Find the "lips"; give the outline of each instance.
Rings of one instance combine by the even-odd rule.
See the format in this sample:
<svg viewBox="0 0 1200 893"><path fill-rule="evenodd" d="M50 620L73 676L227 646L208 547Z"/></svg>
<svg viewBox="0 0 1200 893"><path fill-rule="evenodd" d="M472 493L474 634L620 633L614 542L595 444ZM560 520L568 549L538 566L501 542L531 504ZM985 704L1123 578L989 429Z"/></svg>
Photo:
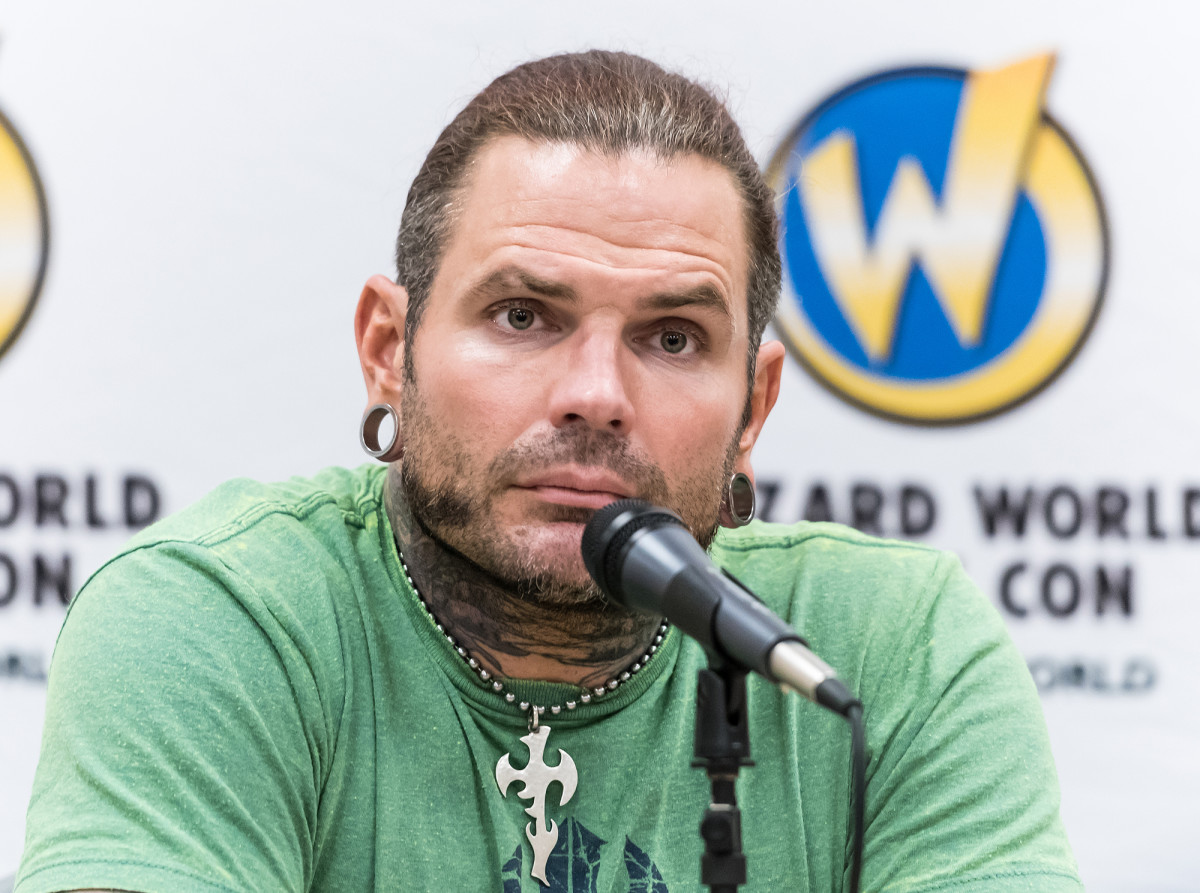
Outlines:
<svg viewBox="0 0 1200 893"><path fill-rule="evenodd" d="M554 503L598 509L614 501L631 496L631 488L622 478L604 469L567 468L537 473L517 482L516 487L529 491L541 499Z"/></svg>

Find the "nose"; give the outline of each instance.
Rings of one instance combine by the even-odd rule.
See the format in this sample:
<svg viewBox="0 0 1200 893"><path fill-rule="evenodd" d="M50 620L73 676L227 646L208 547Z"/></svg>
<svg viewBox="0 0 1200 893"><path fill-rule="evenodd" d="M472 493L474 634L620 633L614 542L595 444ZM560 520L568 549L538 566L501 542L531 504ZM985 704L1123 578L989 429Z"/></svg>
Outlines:
<svg viewBox="0 0 1200 893"><path fill-rule="evenodd" d="M594 428L627 435L632 426L635 413L630 390L632 369L619 332L580 329L564 345L562 368L555 370L556 380L551 384L549 413L552 421L558 427L584 422Z"/></svg>

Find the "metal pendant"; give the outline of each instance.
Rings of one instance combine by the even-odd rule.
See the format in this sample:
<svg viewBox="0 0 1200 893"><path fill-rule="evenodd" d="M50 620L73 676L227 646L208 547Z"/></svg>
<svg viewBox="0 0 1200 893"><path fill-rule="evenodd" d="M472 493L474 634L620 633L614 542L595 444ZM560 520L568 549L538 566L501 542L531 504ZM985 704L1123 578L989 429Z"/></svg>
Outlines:
<svg viewBox="0 0 1200 893"><path fill-rule="evenodd" d="M551 726L536 724L537 711L534 707L530 732L519 740L528 747L529 759L525 768L518 770L513 767L509 753L502 756L497 763L495 775L501 794L506 797L509 785L515 782L522 782L524 786L516 793L520 799L533 801L524 810L533 820L526 826L526 834L533 851L532 877L545 886L550 885L546 876L547 859L558 840L559 828L557 823L546 818L546 800L549 784L559 782L562 790L559 806L565 805L571 798L577 787L577 771L574 761L567 752L559 750L560 759L556 766L548 766L543 759Z"/></svg>

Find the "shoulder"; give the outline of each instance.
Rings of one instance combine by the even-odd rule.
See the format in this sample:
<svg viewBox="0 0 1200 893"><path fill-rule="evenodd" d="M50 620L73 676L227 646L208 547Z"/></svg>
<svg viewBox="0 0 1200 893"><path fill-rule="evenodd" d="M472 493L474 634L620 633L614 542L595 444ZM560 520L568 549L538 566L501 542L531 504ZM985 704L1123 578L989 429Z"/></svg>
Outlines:
<svg viewBox="0 0 1200 893"><path fill-rule="evenodd" d="M279 483L262 483L246 479L228 481L192 505L138 533L84 585L81 596L97 582L136 563L146 567L183 563L198 573L214 574L226 582L271 588L272 581L294 584L297 573L311 576L324 560L342 564L358 562L355 552L364 548L377 554L386 522L382 517L383 466L354 469L329 468L310 478L295 478Z"/></svg>
<svg viewBox="0 0 1200 893"><path fill-rule="evenodd" d="M942 551L922 544L875 537L836 523L801 521L790 525L756 522L736 530L722 529L713 546L714 557L729 564L741 566L750 571L765 571L776 567L782 572L808 570L830 572L852 562L859 573L874 573L882 569L893 576L898 569L920 574L947 557Z"/></svg>
<svg viewBox="0 0 1200 893"><path fill-rule="evenodd" d="M864 613L864 619L894 610L910 615L921 605L937 598L948 589L973 590L955 555L926 545L873 537L839 524L808 522L784 525L755 522L743 529L721 532L712 549L714 560L745 583L776 610L788 611L798 620L828 607L841 617ZM974 590L967 598L982 597Z"/></svg>
<svg viewBox="0 0 1200 893"><path fill-rule="evenodd" d="M297 666L327 664L331 680L341 677L336 657L343 651L345 630L358 628L359 598L366 587L388 578L380 569L387 526L380 510L383 467L356 470L330 469L310 478L271 484L242 480L228 482L190 507L140 532L123 550L93 574L71 604L59 644L86 627L91 637L98 626L137 630L144 639L167 644L183 636L208 635L214 642L270 641L273 651L297 655Z"/></svg>
<svg viewBox="0 0 1200 893"><path fill-rule="evenodd" d="M952 553L921 544L876 538L837 524L801 522L793 525L753 524L740 530L723 532L713 550L713 558L790 622L830 664L853 675L863 674L886 677L899 662L910 663L916 654L937 664L948 677L981 652L997 647L1012 649L1004 622Z"/></svg>
<svg viewBox="0 0 1200 893"><path fill-rule="evenodd" d="M310 478L296 477L282 482L264 483L246 479L235 479L225 483L189 507L147 528L132 539L124 551L128 552L168 541L185 542L211 547L272 525L303 525L311 523L315 515L325 521L336 519L351 526L363 527L379 507L382 499L383 466L363 466L357 469L329 468Z"/></svg>

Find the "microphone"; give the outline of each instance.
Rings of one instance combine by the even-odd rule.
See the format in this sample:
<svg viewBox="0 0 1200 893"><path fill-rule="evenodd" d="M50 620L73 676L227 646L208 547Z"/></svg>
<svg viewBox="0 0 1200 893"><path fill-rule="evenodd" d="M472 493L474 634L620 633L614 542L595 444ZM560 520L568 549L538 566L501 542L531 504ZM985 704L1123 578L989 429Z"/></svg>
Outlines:
<svg viewBox="0 0 1200 893"><path fill-rule="evenodd" d="M714 654L745 670L757 672L772 681L842 715L860 703L836 675L835 671L808 649L804 640L733 576L715 566L676 513L635 499L615 501L597 511L584 530L580 547L585 566L603 593L611 600L631 610L663 616Z"/></svg>

